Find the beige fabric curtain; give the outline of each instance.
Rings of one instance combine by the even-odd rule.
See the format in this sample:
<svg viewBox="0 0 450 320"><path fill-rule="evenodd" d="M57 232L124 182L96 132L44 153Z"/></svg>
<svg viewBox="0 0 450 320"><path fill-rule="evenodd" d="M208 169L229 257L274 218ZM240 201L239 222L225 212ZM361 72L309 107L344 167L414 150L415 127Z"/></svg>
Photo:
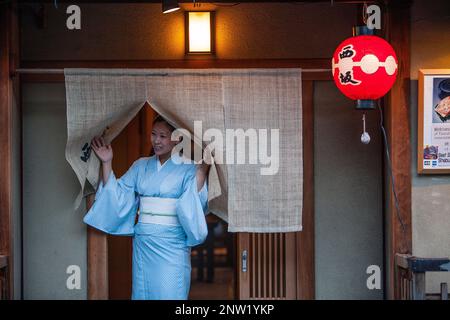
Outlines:
<svg viewBox="0 0 450 320"><path fill-rule="evenodd" d="M65 69L66 87L68 138L66 149L66 158L75 172L81 185L81 190L74 204L78 207L83 197L92 192L97 186L99 178L99 161L88 147L93 136L105 133L106 141L112 141L134 117L146 102L156 111L177 126L194 132L194 121L201 121L202 133L212 128L222 133L225 143L229 130L252 130L257 133L255 143L268 142L265 154L273 156L272 143L277 139L270 129L278 130L279 142L279 163L272 159L270 166L276 168L276 174L267 174L269 164L259 162L255 164L248 163L242 164L219 163L212 166L208 181L210 211L227 221L231 232L285 232L301 230L302 192L303 181L302 142L301 69L153 69L149 70L135 69ZM227 161L227 142L215 151L216 161L223 155L223 161ZM242 150L234 150L238 157ZM260 173L266 169L266 176Z"/></svg>

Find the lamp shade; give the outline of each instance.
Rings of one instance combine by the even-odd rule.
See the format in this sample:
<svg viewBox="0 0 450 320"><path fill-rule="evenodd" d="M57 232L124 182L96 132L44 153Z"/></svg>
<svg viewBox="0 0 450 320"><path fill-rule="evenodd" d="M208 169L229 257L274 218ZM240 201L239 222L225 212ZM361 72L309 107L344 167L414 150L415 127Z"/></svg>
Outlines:
<svg viewBox="0 0 450 320"><path fill-rule="evenodd" d="M332 60L332 70L334 81L341 92L350 99L366 101L379 99L387 93L392 87L396 79L398 68L398 61L395 53L391 45L386 41L378 36L370 35L361 35L346 39L338 46L334 53Z"/></svg>
<svg viewBox="0 0 450 320"><path fill-rule="evenodd" d="M175 11L179 9L180 9L179 5L177 0L163 0L162 3L162 11L163 13L167 13Z"/></svg>

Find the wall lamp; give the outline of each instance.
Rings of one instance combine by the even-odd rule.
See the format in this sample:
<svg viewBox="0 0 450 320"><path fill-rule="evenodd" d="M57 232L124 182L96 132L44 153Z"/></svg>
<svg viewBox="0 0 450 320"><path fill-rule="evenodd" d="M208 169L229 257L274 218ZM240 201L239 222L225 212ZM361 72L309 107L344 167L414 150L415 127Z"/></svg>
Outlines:
<svg viewBox="0 0 450 320"><path fill-rule="evenodd" d="M215 12L211 11L187 11L185 14L185 50L186 54L215 54Z"/></svg>

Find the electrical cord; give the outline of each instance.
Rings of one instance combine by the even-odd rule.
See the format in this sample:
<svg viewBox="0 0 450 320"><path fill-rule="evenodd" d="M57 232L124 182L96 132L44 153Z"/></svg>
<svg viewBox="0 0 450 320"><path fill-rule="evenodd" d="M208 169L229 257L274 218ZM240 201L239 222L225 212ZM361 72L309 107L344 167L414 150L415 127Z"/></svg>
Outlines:
<svg viewBox="0 0 450 320"><path fill-rule="evenodd" d="M392 182L392 190L394 197L394 202L395 204L397 217L401 225L403 233L405 230L405 225L400 215L400 210L395 185L395 181L394 176L392 170L389 149L386 132L383 123L383 113L382 109L380 105L380 101L378 100L377 104L380 112L380 125L382 132L383 135L386 154L388 166L389 175Z"/></svg>

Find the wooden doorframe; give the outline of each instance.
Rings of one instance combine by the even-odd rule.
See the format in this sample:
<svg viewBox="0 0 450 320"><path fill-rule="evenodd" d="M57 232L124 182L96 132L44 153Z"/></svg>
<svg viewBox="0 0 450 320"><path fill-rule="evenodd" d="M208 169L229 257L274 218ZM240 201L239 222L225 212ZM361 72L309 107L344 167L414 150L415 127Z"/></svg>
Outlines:
<svg viewBox="0 0 450 320"><path fill-rule="evenodd" d="M259 60L249 59L247 60L157 60L135 61L35 61L31 62L23 61L21 67L29 69L89 68L197 68L294 68L315 69L330 69L329 59L273 59ZM312 188L307 188L312 191L304 193L303 208L303 231L295 234L295 249L297 253L297 277L295 287L299 299L314 299L314 194ZM88 299L108 299L108 244L106 235L88 226L88 246L87 250L88 270ZM323 80L333 80L329 71L322 72L306 72L302 74L303 106L303 124L304 150L313 150L313 93L314 81ZM25 82L64 82L64 76L60 74L23 74L21 79ZM313 160L310 156L304 159L304 183L313 186ZM93 203L93 196L89 196L86 201L87 211Z"/></svg>
<svg viewBox="0 0 450 320"><path fill-rule="evenodd" d="M286 234L286 246L294 246L295 248L286 248L286 252L296 252L295 267L295 282L286 281L286 288L287 296L294 296L300 300L311 300L315 298L315 252L314 215L314 161L313 157L303 157L303 191L302 232L294 232ZM314 80L310 79L306 80L302 79L302 107L302 123L303 145L303 155L313 153L314 147L314 103L313 99L314 89ZM241 253L245 250L250 253L248 249L252 246L249 233L237 233L236 261L238 266L237 271L237 299L248 299L251 295L249 272L242 272L240 267L243 263ZM292 268L292 264L287 264L285 268ZM327 80L332 81L331 73ZM289 273L294 273L294 270L290 270ZM248 260L253 259L249 255Z"/></svg>
<svg viewBox="0 0 450 320"><path fill-rule="evenodd" d="M13 78L12 74L19 64L19 29L17 5L16 0L9 3L4 3L0 5L0 144L2 151L0 154L0 255L6 263L6 277L7 281L6 288L6 299L13 299L14 295L14 275L15 245L20 246L14 242L13 209L13 167L12 163L13 159L13 114L18 111L13 108L20 108L19 97L20 83L18 78ZM14 100L18 103L14 106Z"/></svg>
<svg viewBox="0 0 450 320"><path fill-rule="evenodd" d="M274 59L258 60L251 59L247 60L158 60L134 61L22 61L21 68L45 69L72 68L284 68L303 68L326 69L330 68L329 59L286 59L280 60ZM311 194L304 194L303 230L296 239L296 245L298 264L297 290L299 299L314 299L314 194L312 189ZM88 299L108 299L108 293L107 280L107 248L106 235L88 231L88 272L89 276L88 289ZM306 140L311 140L313 133L313 102L305 99L303 103L304 113L303 133ZM315 73L304 73L302 77L303 92L312 92L314 81L332 81L330 71ZM64 76L60 74L23 74L20 79L25 82L64 82ZM393 161L392 168L396 176L397 181L403 181L406 187L411 173L404 168L404 163L400 161ZM391 141L391 151L399 158L399 150L403 150L404 143L410 144L409 131L405 131L397 138ZM409 125L408 120L396 113L387 112L384 119L394 127L404 127ZM403 188L404 192L399 199L400 205L407 209L402 212L406 221L410 221L411 217L410 205L411 201L410 191ZM403 91L404 81L397 89L394 85L393 93L387 103L392 105L399 99L404 99L410 91ZM387 230L387 237L394 238L398 241L410 241L410 232L404 233L397 228ZM308 167L308 161L304 165L304 181L313 182L313 161ZM394 280L392 277L388 282L388 287L394 287ZM299 253L310 252L309 258L302 257ZM401 78L405 79L408 69L401 72ZM390 211L387 216L394 217L394 210ZM392 256L395 251L388 251L386 255ZM103 276L100 278L94 278L94 274ZM403 54L409 59L409 52ZM310 283L305 287L300 283ZM1 180L3 185L6 180ZM402 149L397 149L402 145ZM409 223L408 228L412 228Z"/></svg>
<svg viewBox="0 0 450 320"><path fill-rule="evenodd" d="M0 143L2 150L0 157L0 176L2 180L0 187L0 255L6 256L6 260L8 263L6 276L9 280L9 285L7 289L7 298L11 297L12 293L12 281L13 268L11 265L13 261L12 238L11 234L12 226L12 188L11 175L12 147L12 120L11 81L9 73L10 67L10 52L11 48L10 39L10 28L11 8L8 6L7 10L0 10Z"/></svg>
<svg viewBox="0 0 450 320"><path fill-rule="evenodd" d="M390 0L387 4L387 19L386 38L392 45L397 55L399 66L396 82L384 100L385 118L391 161L392 173L394 177L396 190L398 197L398 213L396 208L390 180L385 183L385 193L390 201L387 205L386 218L387 227L386 234L387 246L385 255L387 259L386 272L387 277L386 298L391 299L399 299L399 288L396 284L395 260L396 254L412 254L412 187L411 160L411 146L410 135L411 131L409 119L410 111L410 52L411 30L410 21L412 0ZM400 217L404 225L403 229L398 217ZM387 165L385 164L385 172L387 172Z"/></svg>

